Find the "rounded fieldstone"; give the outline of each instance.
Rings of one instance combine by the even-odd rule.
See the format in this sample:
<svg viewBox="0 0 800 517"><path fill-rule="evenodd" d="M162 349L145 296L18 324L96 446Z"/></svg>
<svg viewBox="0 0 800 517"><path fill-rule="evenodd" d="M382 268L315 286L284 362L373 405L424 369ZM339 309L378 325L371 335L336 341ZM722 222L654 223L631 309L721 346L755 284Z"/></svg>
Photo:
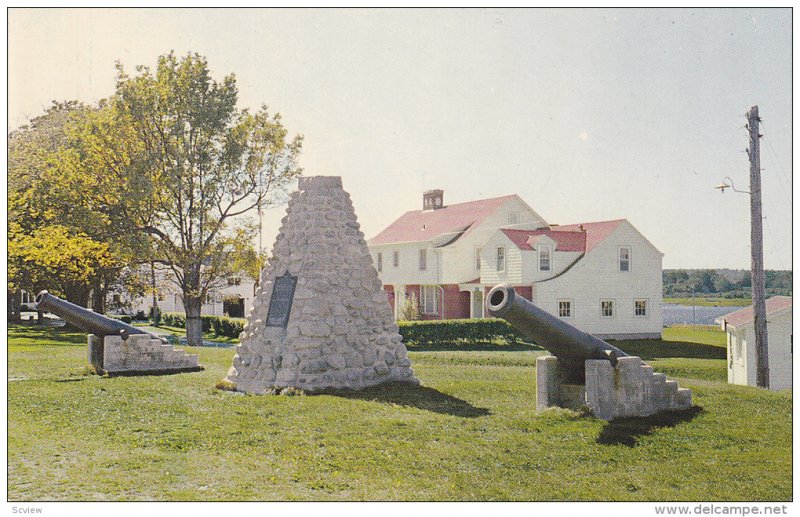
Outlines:
<svg viewBox="0 0 800 517"><path fill-rule="evenodd" d="M376 377L376 373L374 368L372 367L366 367L363 371L363 377L365 381L370 381L375 379Z"/></svg>
<svg viewBox="0 0 800 517"><path fill-rule="evenodd" d="M279 370L275 378L275 384L282 387L288 386L295 382L298 375L296 371L287 369Z"/></svg>
<svg viewBox="0 0 800 517"><path fill-rule="evenodd" d="M309 337L328 337L331 333L331 328L325 323L317 321L311 321L309 322L301 322L299 326L299 331L301 335Z"/></svg>
<svg viewBox="0 0 800 517"><path fill-rule="evenodd" d="M345 369L346 365L345 357L341 355L337 354L335 355L331 355L326 357L327 363L333 368L338 370Z"/></svg>
<svg viewBox="0 0 800 517"><path fill-rule="evenodd" d="M301 366L300 371L305 374L309 374L320 373L326 371L329 364L324 360L318 359L320 360L315 360L309 361L305 363Z"/></svg>
<svg viewBox="0 0 800 517"><path fill-rule="evenodd" d="M362 356L358 354L354 353L350 353L345 356L346 366L350 368L361 368L364 366L364 362Z"/></svg>

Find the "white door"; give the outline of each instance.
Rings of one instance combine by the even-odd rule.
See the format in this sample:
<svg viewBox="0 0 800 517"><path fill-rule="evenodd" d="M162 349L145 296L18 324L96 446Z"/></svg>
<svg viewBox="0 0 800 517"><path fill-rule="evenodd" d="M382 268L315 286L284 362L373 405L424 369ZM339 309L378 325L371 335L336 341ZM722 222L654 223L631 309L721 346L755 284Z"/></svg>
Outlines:
<svg viewBox="0 0 800 517"><path fill-rule="evenodd" d="M471 292L472 298L472 306L471 317L475 319L482 318L484 317L484 295L482 290L474 290Z"/></svg>

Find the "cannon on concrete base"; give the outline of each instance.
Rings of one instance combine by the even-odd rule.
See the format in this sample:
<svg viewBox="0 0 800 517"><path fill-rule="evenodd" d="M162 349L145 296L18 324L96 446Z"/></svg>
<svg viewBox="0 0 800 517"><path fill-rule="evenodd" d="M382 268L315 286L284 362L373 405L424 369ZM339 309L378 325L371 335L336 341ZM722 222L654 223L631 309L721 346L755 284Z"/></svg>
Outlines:
<svg viewBox="0 0 800 517"><path fill-rule="evenodd" d="M689 409L692 405L691 390L678 387L677 382L667 380L664 374L654 373L652 368L636 356L630 356L620 349L575 327L537 307L517 294L511 286L502 283L488 292L485 303L488 315L504 319L527 338L550 352L552 356L538 357L537 362L537 409L555 406L577 409L587 406L597 418L609 420L617 417L648 416L662 411Z"/></svg>
<svg viewBox="0 0 800 517"><path fill-rule="evenodd" d="M36 304L39 309L55 314L74 326L88 332L88 357L97 374L141 374L172 373L203 370L197 355L186 353L179 349L175 349L164 339L118 320L113 319L61 299L44 290L37 295Z"/></svg>

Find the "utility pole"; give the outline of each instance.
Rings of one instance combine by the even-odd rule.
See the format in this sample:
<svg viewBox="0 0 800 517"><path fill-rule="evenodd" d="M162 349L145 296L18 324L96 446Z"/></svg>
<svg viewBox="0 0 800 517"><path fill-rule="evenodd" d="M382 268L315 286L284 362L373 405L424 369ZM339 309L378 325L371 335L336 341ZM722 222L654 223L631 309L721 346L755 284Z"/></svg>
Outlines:
<svg viewBox="0 0 800 517"><path fill-rule="evenodd" d="M766 319L765 288L765 277L763 265L763 247L762 224L760 149L759 119L758 106L753 106L747 113L748 120L747 127L749 134L750 188L751 210L751 277L754 314L756 358L756 383L758 387L769 388L769 375L768 342Z"/></svg>

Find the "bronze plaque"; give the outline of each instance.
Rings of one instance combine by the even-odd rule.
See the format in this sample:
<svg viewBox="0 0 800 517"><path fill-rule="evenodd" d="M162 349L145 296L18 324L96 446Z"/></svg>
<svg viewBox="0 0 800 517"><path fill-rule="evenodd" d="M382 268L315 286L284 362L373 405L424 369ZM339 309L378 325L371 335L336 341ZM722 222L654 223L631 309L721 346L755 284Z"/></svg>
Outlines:
<svg viewBox="0 0 800 517"><path fill-rule="evenodd" d="M291 275L287 272L282 276L276 277L271 296L267 319L266 326L283 327L287 327L297 280L297 277Z"/></svg>

